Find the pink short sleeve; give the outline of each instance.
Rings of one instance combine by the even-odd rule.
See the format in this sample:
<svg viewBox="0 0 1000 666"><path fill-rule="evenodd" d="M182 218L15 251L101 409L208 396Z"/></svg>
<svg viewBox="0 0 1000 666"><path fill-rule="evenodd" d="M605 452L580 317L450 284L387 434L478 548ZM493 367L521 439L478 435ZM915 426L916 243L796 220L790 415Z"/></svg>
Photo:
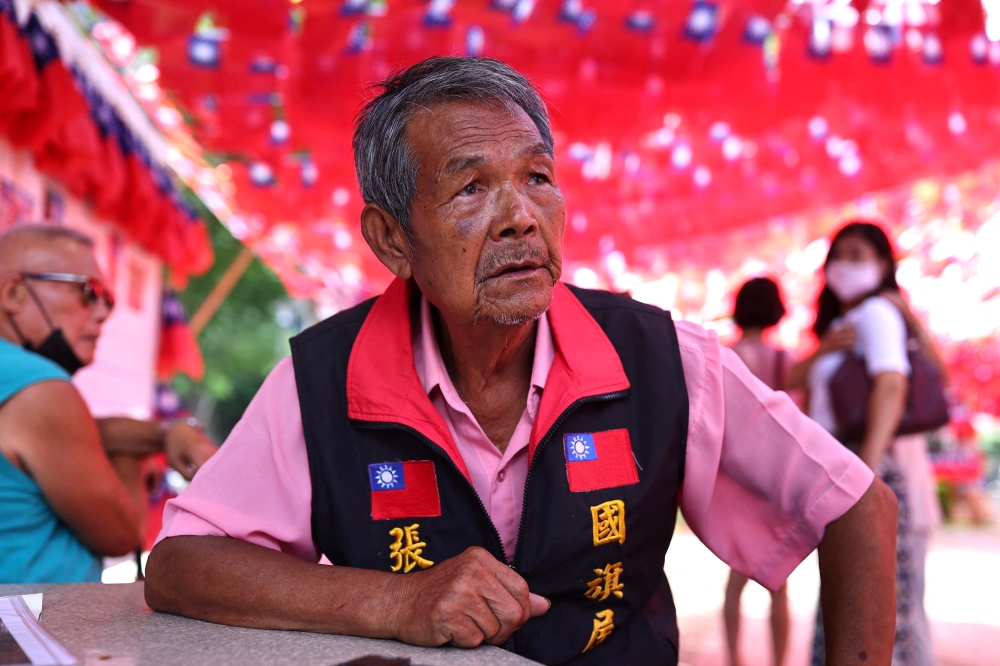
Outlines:
<svg viewBox="0 0 1000 666"><path fill-rule="evenodd" d="M843 515L866 492L874 476L864 463L797 408L784 392L772 391L750 373L735 354L720 344L715 334L688 322L676 323L683 367L689 395L689 434L680 507L689 526L711 551L733 568L773 590L779 588L794 568L819 544L827 524Z"/></svg>
<svg viewBox="0 0 1000 666"><path fill-rule="evenodd" d="M287 357L274 368L220 450L201 468L188 488L165 506L162 529L157 540L180 535L204 535L227 536L288 553L315 563L321 557L311 535L311 482L292 361Z"/></svg>

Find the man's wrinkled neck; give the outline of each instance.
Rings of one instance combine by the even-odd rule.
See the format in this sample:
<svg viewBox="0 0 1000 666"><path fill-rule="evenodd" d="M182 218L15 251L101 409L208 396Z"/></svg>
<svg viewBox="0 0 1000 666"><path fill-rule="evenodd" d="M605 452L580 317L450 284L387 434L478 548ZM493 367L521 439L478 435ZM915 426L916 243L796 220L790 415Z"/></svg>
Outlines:
<svg viewBox="0 0 1000 666"><path fill-rule="evenodd" d="M434 331L443 360L454 385L461 395L468 391L479 392L497 382L512 382L522 384L526 391L530 382L538 324L538 318L519 325L505 325L481 318L472 322L451 322L431 303L430 309Z"/></svg>

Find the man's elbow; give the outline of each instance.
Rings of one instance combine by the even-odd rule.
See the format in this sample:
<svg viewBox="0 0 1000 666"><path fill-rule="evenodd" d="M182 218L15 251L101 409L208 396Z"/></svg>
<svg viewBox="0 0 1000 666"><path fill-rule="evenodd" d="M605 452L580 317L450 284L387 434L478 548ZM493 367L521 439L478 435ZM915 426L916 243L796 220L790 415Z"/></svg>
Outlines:
<svg viewBox="0 0 1000 666"><path fill-rule="evenodd" d="M898 505L897 499L889 487L876 477L861 498L842 516L828 525L820 547L821 555L830 548L851 550L858 547L867 550L874 549L887 554L895 552L895 543L897 527Z"/></svg>
<svg viewBox="0 0 1000 666"><path fill-rule="evenodd" d="M876 477L866 495L870 495L872 504L871 510L877 521L883 528L895 535L898 517L898 500L888 485Z"/></svg>
<svg viewBox="0 0 1000 666"><path fill-rule="evenodd" d="M883 542L887 544L892 543L891 550L895 553L895 541L897 529L898 509L898 501L891 489L883 481L876 477L867 491L841 520L848 519L851 529L856 531L857 537L870 542Z"/></svg>
<svg viewBox="0 0 1000 666"><path fill-rule="evenodd" d="M186 568L183 562L183 548L186 537L170 537L161 541L154 546L148 558L145 574L144 593L146 604L153 610L163 612L177 613L181 609L175 594L178 588L177 582L173 579L176 573Z"/></svg>

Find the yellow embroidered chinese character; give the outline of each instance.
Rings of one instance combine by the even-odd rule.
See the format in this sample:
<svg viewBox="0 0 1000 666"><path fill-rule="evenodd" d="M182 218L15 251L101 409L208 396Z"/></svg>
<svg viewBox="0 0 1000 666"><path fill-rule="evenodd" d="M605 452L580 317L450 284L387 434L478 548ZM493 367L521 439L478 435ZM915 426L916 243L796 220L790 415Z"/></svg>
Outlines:
<svg viewBox="0 0 1000 666"><path fill-rule="evenodd" d="M593 621L593 630L589 641L583 652L587 651L604 641L612 632L614 628L613 620L614 614L612 609L596 612L596 617Z"/></svg>
<svg viewBox="0 0 1000 666"><path fill-rule="evenodd" d="M402 528L393 528L389 533L396 541L391 545L390 559L395 561L390 570L396 573L402 569L404 573L410 572L414 567L419 565L423 570L430 567L435 563L420 556L427 544L421 541L418 532L419 524L415 524Z"/></svg>
<svg viewBox="0 0 1000 666"><path fill-rule="evenodd" d="M612 500L607 502L591 507L593 523L593 544L596 546L617 541L618 543L623 544L626 536L625 505L622 500Z"/></svg>
<svg viewBox="0 0 1000 666"><path fill-rule="evenodd" d="M593 571L598 577L588 583L588 591L584 594L587 598L598 601L606 600L610 595L614 595L619 599L623 597L623 593L624 585L619 582L619 578L623 571L621 562L606 565L603 569L594 569Z"/></svg>

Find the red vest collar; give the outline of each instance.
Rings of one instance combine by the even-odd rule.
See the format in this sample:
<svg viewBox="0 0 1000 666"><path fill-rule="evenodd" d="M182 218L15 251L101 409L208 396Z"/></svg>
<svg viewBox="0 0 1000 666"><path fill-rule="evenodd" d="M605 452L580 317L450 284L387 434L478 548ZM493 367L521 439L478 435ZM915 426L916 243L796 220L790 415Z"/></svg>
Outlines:
<svg viewBox="0 0 1000 666"><path fill-rule="evenodd" d="M356 339L350 355L347 374L348 418L364 421L397 423L413 428L445 450L464 475L469 478L468 471L443 418L435 408L424 390L414 367L410 313L411 282L396 278L374 304ZM548 314L556 352L546 383L530 440L529 459L533 457L538 442L572 403L582 398L626 390L630 385L616 351L604 332L579 301L564 284L557 282Z"/></svg>

